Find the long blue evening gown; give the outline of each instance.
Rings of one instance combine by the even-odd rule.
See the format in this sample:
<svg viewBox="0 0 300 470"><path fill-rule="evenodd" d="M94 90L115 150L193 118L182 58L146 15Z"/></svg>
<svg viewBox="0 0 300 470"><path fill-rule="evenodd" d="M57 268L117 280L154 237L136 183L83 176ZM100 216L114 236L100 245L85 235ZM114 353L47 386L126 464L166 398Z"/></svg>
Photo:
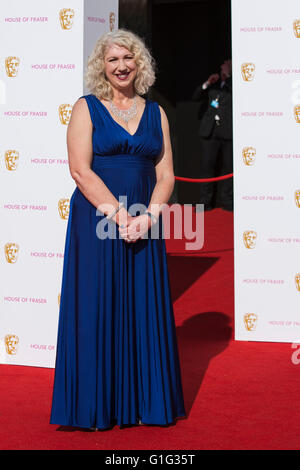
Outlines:
<svg viewBox="0 0 300 470"><path fill-rule="evenodd" d="M122 239L117 228L115 237L97 237L97 225L105 216L94 207L76 186L70 200L70 210L66 235L57 344L57 351L50 423L69 426L107 428L113 425L137 424L139 419L146 424L166 425L185 415L175 324L169 281L165 243L162 226L162 215L159 216L159 236L128 243ZM92 168L119 201L119 196L127 196L127 211L133 203L143 203L147 209L156 181L155 164L160 153L163 139L159 106L156 102L147 99L143 114L136 132L132 135L114 120L107 109L95 95L90 94L80 97L86 99L93 125L93 153ZM111 220L108 225L118 227Z"/></svg>

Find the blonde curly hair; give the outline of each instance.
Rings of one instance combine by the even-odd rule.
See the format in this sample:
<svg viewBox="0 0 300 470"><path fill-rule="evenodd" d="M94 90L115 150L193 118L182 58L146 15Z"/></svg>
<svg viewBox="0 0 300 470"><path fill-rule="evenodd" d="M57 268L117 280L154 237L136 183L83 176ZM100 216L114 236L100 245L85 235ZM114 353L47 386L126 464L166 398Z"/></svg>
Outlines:
<svg viewBox="0 0 300 470"><path fill-rule="evenodd" d="M147 47L142 39L131 31L122 28L104 34L98 39L91 54L88 59L85 75L85 83L90 92L97 96L100 99L113 99L113 91L109 81L106 78L104 68L104 59L107 48L114 44L125 47L134 54L136 63L138 69L136 77L134 81L134 88L136 93L143 96L155 82L155 73L156 63Z"/></svg>

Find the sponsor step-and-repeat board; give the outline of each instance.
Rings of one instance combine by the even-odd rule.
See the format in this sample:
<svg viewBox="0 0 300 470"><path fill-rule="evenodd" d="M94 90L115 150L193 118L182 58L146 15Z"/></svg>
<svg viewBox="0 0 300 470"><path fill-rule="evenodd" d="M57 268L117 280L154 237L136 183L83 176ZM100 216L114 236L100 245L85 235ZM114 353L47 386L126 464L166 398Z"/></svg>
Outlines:
<svg viewBox="0 0 300 470"><path fill-rule="evenodd" d="M69 211L70 197L76 186L69 173L66 139L66 131L73 105L80 96L90 92L85 89L83 78L88 57L101 34L118 28L118 1L70 0L66 3L60 0L13 0L2 3L0 11L0 59L1 63L0 88L0 123L1 129L0 152L0 207L1 229L0 234L2 253L0 264L1 283L0 336L0 363L50 367L55 365L56 345L65 237Z"/></svg>
<svg viewBox="0 0 300 470"><path fill-rule="evenodd" d="M0 57L1 65L0 88L0 187L1 201L0 205L2 257L0 263L1 283L0 338L0 363L54 367L65 237L68 218L70 197L76 186L69 173L66 142L66 131L73 104L85 92L83 77L88 56L101 34L118 27L118 1L70 0L67 5L60 0L11 0L0 7ZM300 151L299 147L300 125L300 10L298 0L232 0L232 31L234 156L235 316L235 336L236 340L300 342L300 171Z"/></svg>
<svg viewBox="0 0 300 470"><path fill-rule="evenodd" d="M232 28L234 156L234 181L235 291L235 336L236 340L287 342L300 342L300 148L300 5L298 0L232 0Z"/></svg>

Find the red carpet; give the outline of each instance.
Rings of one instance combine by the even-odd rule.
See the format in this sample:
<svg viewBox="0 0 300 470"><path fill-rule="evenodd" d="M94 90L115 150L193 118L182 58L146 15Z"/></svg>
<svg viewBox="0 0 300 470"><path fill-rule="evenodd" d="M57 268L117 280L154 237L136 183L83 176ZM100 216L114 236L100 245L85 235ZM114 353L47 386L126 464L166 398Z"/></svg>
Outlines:
<svg viewBox="0 0 300 470"><path fill-rule="evenodd" d="M216 209L205 214L205 246L199 253L184 252L183 242L178 240L167 241L169 269L174 305L185 400L188 417L167 428L148 426L133 427L93 433L73 428L62 428L49 424L49 418L54 370L48 369L0 365L0 446L1 450L42 449L105 449L109 450L212 449L279 449L300 449L300 434L299 430L300 414L300 365L294 365L291 361L292 350L290 344L235 342L233 336L233 214Z"/></svg>

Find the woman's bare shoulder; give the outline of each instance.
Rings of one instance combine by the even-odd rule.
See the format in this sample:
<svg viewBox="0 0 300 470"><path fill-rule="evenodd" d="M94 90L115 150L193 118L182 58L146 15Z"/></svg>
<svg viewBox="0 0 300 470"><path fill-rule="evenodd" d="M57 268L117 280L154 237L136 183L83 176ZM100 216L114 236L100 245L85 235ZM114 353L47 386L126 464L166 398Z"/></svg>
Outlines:
<svg viewBox="0 0 300 470"><path fill-rule="evenodd" d="M80 96L75 102L73 106L73 110L74 108L79 109L87 109L88 107L87 101L87 97L85 96Z"/></svg>
<svg viewBox="0 0 300 470"><path fill-rule="evenodd" d="M158 103L157 104L158 106L160 111L161 119L162 128L164 129L168 129L169 125L169 123L167 115L163 107Z"/></svg>
<svg viewBox="0 0 300 470"><path fill-rule="evenodd" d="M76 119L83 119L87 121L91 121L90 116L89 108L86 100L85 97L81 97L77 99L73 105L72 109L71 118Z"/></svg>
<svg viewBox="0 0 300 470"><path fill-rule="evenodd" d="M68 126L68 132L70 135L70 132L75 133L83 131L90 131L93 126L91 117L89 109L87 102L84 98L80 97L75 102L72 107L71 115Z"/></svg>

